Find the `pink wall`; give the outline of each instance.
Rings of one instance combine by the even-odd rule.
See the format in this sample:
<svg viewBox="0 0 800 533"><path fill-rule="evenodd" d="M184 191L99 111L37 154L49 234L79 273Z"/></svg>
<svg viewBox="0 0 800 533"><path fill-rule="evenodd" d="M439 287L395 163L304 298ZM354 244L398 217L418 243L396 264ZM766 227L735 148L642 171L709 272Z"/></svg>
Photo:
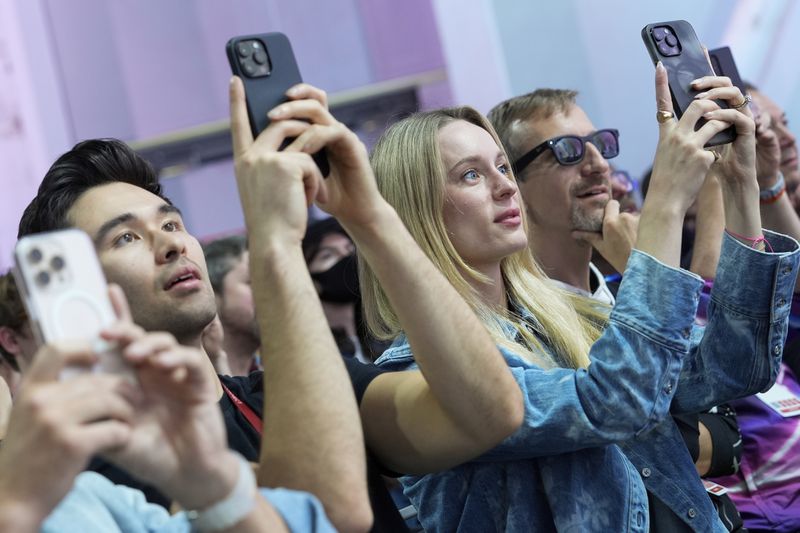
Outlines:
<svg viewBox="0 0 800 533"><path fill-rule="evenodd" d="M34 72L13 70L7 83L0 72L0 98L11 99L22 94L32 102L31 110L11 135L0 132L0 191L0 269L7 267L21 209L27 204L50 161L80 139L114 136L126 140L140 139L223 118L227 115L227 81L230 75L223 48L229 36L280 30L291 38L304 78L332 92L364 86L378 81L444 67L435 21L428 0L293 0L237 0L233 2L164 2L160 0L138 0L134 2L109 2L105 0L0 0L0 43L0 60L12 58L15 65L38 65ZM223 233L242 224L230 164L221 163L166 182L167 190L192 220L192 229L199 235ZM429 88L425 97L439 105L449 103L447 86ZM19 124L13 120L17 103L0 104L0 124ZM10 41L14 52L3 55L2 43ZM57 112L38 115L49 106L58 106ZM28 50L36 47L36 54L22 61ZM48 66L42 73L37 67L41 64Z"/></svg>

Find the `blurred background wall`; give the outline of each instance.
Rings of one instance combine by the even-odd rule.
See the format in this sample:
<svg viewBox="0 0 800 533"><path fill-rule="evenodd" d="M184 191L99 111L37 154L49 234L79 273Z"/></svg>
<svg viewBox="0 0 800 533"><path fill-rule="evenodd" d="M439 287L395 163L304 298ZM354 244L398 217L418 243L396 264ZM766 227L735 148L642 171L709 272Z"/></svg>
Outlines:
<svg viewBox="0 0 800 533"><path fill-rule="evenodd" d="M234 35L278 30L289 35L305 79L335 96L348 94L351 102L398 79L410 80L419 108L466 103L485 111L502 99L541 87L575 88L582 92L579 100L597 127L617 127L621 132L622 152L614 164L638 177L650 164L656 140L652 83L654 71L638 33L647 22L688 19L709 48L730 45L742 74L785 107L791 123L800 120L800 70L796 65L800 41L800 9L793 0L672 0L660 4L630 0L561 0L557 2L534 0L277 0L138 0L132 3L107 0L0 0L0 270L9 267L19 217L52 161L79 140L94 137L118 137L137 146L159 146L163 139L180 138L184 148L208 124L225 125L229 68L223 51L226 40ZM187 225L201 238L238 231L243 226L229 158L205 162L195 157L162 180L168 193L187 215ZM380 130L393 115L390 106L370 128Z"/></svg>

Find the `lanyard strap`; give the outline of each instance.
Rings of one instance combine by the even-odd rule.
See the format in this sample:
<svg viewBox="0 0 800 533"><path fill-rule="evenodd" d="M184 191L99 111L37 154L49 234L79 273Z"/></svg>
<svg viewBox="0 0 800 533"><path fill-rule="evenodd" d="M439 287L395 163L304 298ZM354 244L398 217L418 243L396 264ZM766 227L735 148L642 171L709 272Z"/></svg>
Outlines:
<svg viewBox="0 0 800 533"><path fill-rule="evenodd" d="M261 418L246 404L239 399L225 384L221 384L225 392L238 411L242 414L257 433L261 436L263 432L263 427Z"/></svg>

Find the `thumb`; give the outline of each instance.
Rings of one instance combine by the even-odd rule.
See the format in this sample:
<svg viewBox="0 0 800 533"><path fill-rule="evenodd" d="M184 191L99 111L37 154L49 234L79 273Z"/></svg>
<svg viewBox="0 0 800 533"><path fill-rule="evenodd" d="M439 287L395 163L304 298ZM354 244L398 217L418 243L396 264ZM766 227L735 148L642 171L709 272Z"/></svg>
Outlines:
<svg viewBox="0 0 800 533"><path fill-rule="evenodd" d="M124 292L120 286L112 283L108 287L109 296L112 306L117 317L121 321L132 322L132 314Z"/></svg>

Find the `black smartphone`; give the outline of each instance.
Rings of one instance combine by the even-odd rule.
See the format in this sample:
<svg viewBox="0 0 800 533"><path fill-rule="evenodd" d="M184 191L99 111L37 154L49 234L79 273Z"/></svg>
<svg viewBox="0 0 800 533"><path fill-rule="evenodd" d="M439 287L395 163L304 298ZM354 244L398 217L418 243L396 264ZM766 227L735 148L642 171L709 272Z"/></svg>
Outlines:
<svg viewBox="0 0 800 533"><path fill-rule="evenodd" d="M233 74L240 77L244 86L249 119L254 138L269 125L268 111L287 100L286 91L291 87L303 81L289 40L286 35L276 32L263 34L239 36L230 39L226 46L227 57ZM325 152L323 150L312 155L323 176L328 176L329 166ZM287 139L284 146L289 144L292 139Z"/></svg>
<svg viewBox="0 0 800 533"><path fill-rule="evenodd" d="M744 84L739 72L731 51L729 47L725 46L711 50L709 50L709 55L713 69L718 76L726 76L730 78L733 85L740 89L743 95L747 92Z"/></svg>
<svg viewBox="0 0 800 533"><path fill-rule="evenodd" d="M667 71L674 110L677 117L681 117L699 91L692 89L691 81L714 73L706 57L701 44L693 28L686 20L673 21L648 24L641 30L641 36L654 64L660 60ZM715 135L705 146L709 147L730 143L736 138L735 128L732 126ZM727 102L720 100L715 102L723 108L729 108ZM700 119L695 128L700 129L706 120Z"/></svg>

